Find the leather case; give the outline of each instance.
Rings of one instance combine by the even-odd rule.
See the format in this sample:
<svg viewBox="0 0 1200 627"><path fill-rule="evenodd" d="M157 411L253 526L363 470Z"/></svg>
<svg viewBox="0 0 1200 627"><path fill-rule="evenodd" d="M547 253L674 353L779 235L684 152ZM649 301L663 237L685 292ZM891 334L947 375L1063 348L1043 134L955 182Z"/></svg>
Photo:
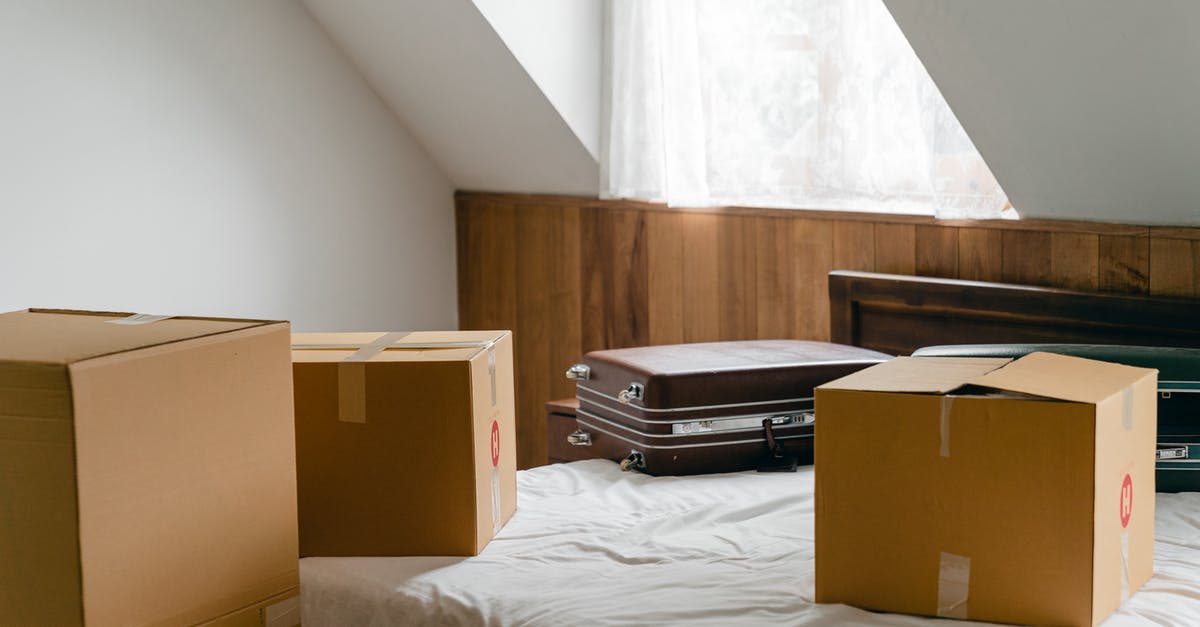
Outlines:
<svg viewBox="0 0 1200 627"><path fill-rule="evenodd" d="M609 458L654 475L700 474L751 469L766 463L764 470L787 465L784 460L811 464L813 427L813 387L891 358L885 354L856 347L821 342L790 340L758 340L670 345L594 351L567 371L567 377L577 380L578 418L581 433L571 434L572 445L591 447L595 456Z"/></svg>
<svg viewBox="0 0 1200 627"><path fill-rule="evenodd" d="M914 352L914 356L1008 357L1016 358L1035 351L1057 353L1159 370L1158 432L1157 441L1156 484L1158 492L1200 491L1200 349L1187 348L1082 344L975 344L935 346L922 348Z"/></svg>

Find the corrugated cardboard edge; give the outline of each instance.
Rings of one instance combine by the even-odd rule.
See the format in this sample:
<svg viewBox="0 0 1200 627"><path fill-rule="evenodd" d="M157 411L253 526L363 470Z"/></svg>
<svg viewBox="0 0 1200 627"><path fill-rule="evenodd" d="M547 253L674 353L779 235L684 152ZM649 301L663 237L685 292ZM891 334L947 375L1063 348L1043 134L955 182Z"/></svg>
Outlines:
<svg viewBox="0 0 1200 627"><path fill-rule="evenodd" d="M445 342L423 341L405 342L401 340L415 332L366 332L379 334L373 341L363 343L291 344L291 350L321 350L328 349L351 350L356 351L338 362L338 391L339 421L354 423L366 423L366 381L365 364L377 355L387 350L427 350L449 348L477 348L479 349L464 361L473 362L484 350L488 353L492 403L496 404L495 345L507 336L511 336L511 331L504 330L490 331L483 329L482 333L495 333L494 337L488 340L454 341Z"/></svg>
<svg viewBox="0 0 1200 627"><path fill-rule="evenodd" d="M273 627L266 619L265 610L278 603L299 597L300 589L298 584L278 593L257 601L201 623L197 623L195 627L239 627L253 625L261 625L265 627ZM293 623L284 623L289 626L299 624L299 618Z"/></svg>
<svg viewBox="0 0 1200 627"><path fill-rule="evenodd" d="M267 598L249 604L205 623L195 623L220 611L230 602L227 598L197 607L180 614L148 625L165 627L184 624L234 627L243 624L239 622L216 623L221 619L260 605L276 597L287 598L288 593L299 594L299 572L297 555L297 568L279 575L264 583L256 594L260 595L269 594ZM270 321L248 320L259 324L234 329L230 329L164 342L93 356L64 365L68 377L67 390L71 398L71 421L77 414L71 368L72 364L82 364L102 358L111 358L134 353L138 351L219 336L251 332L258 333L266 331L268 327L279 325L291 326L289 321ZM81 601L80 605L81 613L80 625L86 624L87 605L83 577L83 553L81 544L78 553ZM75 484L76 518L76 529L80 529L79 512L78 478ZM272 592L280 589L281 583L287 586L282 592ZM213 320L219 319L201 317L190 319ZM45 310L52 313L58 313L66 310ZM81 312L88 316L94 312ZM78 473L78 461L74 468ZM240 322L244 320L227 319Z"/></svg>
<svg viewBox="0 0 1200 627"><path fill-rule="evenodd" d="M208 317L182 316L172 316L173 319L188 320L247 323L247 326L236 329L226 329L198 335L134 347L123 350L89 356L66 363L77 363L118 354L178 343L201 338L237 332L279 324L290 324L290 321ZM128 312L105 312L81 310L39 308L31 308L24 310L30 313L41 313L75 315L84 315L102 317L115 317L136 315ZM23 363L40 363L55 364L64 362L29 360L22 360Z"/></svg>
<svg viewBox="0 0 1200 627"><path fill-rule="evenodd" d="M499 467L505 463L501 461L497 466L488 465L492 472L490 501L492 533L485 539L478 536L480 509L478 502L475 511L475 521L476 537L474 543L474 554L478 555L488 545L515 514L518 504L513 501L511 512L505 507L504 488L500 483L503 479ZM472 365L486 352L487 357L486 370L490 385L489 409L500 412L497 378L497 347L506 341L509 360L507 371L515 378L515 339L511 330L495 331L496 335L487 345L483 346L467 360ZM512 450L509 455L516 456L515 446L507 446L502 444L501 455L505 456L504 451ZM516 409L514 404L512 417L514 433L516 426ZM472 430L477 426L474 414L472 420ZM474 467L474 477L479 475L479 467ZM478 461L473 455L472 460L473 467ZM472 396L478 391L471 385ZM472 409L473 414L475 405L473 396ZM476 438L478 434L472 433L472 437Z"/></svg>

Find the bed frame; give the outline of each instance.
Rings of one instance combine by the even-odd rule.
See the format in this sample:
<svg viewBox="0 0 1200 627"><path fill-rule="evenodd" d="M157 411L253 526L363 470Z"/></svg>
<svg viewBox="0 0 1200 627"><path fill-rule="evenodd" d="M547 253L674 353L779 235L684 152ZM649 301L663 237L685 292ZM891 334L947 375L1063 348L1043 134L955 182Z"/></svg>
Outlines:
<svg viewBox="0 0 1200 627"><path fill-rule="evenodd" d="M983 343L1049 342L1200 347L1200 300L1126 294L1091 292L1008 284L834 270L829 276L832 341L905 356L920 347L940 344Z"/></svg>

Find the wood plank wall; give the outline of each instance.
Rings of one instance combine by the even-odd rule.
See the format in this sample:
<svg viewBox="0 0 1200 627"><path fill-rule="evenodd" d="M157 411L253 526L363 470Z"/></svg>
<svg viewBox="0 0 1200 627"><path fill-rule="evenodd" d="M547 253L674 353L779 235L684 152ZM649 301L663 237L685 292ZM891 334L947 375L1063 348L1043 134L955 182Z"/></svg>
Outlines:
<svg viewBox="0 0 1200 627"><path fill-rule="evenodd" d="M829 339L827 273L835 268L1112 291L1200 297L1200 229L1047 221L941 221L926 217L760 209L676 210L646 203L565 197L460 192L457 196L459 317L462 329L513 329L515 337L519 466L525 468L546 463L546 440L543 402L575 394L562 372L589 350L652 344L762 338Z"/></svg>

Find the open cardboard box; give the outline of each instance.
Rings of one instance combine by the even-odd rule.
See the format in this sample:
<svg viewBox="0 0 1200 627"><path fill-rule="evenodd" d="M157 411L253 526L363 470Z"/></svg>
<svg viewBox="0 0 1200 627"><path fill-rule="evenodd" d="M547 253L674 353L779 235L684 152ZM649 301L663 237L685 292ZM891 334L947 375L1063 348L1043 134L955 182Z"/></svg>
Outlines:
<svg viewBox="0 0 1200 627"><path fill-rule="evenodd" d="M815 474L816 506L816 600L878 610L1024 624L1096 625L1151 576L1153 563L1156 371L1047 353L1034 353L1017 360L966 358L897 358L819 387L816 392Z"/></svg>

